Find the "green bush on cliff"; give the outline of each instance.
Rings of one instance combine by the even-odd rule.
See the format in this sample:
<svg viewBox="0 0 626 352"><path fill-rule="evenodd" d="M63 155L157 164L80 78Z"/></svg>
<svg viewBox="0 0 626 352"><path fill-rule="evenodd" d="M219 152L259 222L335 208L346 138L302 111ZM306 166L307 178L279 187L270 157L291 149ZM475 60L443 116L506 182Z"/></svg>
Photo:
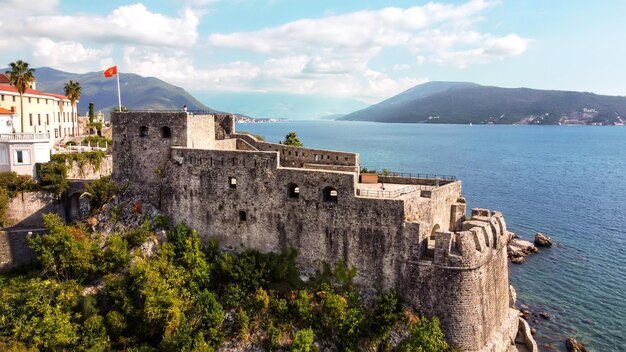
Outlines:
<svg viewBox="0 0 626 352"><path fill-rule="evenodd" d="M41 164L37 164L37 173L40 180L40 184L42 189L49 191L59 197L69 189L69 182L67 179L67 170L65 163L51 162Z"/></svg>
<svg viewBox="0 0 626 352"><path fill-rule="evenodd" d="M96 211L105 204L109 202L115 195L118 189L116 184L110 180L110 176L105 176L86 185L86 189L91 195L91 205L92 211Z"/></svg>
<svg viewBox="0 0 626 352"><path fill-rule="evenodd" d="M446 341L437 316L430 319L423 317L410 325L410 335L401 345L399 350L402 352L435 352L446 351L449 347Z"/></svg>
<svg viewBox="0 0 626 352"><path fill-rule="evenodd" d="M61 280L76 280L80 282L85 280L95 274L98 267L98 261L101 256L101 251L97 243L91 239L87 233L81 228L65 225L58 215L52 213L43 215L44 226L46 227L46 234L29 238L30 245L37 255L38 262L39 262L48 276Z"/></svg>
<svg viewBox="0 0 626 352"><path fill-rule="evenodd" d="M0 228L3 227L8 226L9 222L7 212L8 207L10 199L9 195L7 191L4 187L0 187Z"/></svg>

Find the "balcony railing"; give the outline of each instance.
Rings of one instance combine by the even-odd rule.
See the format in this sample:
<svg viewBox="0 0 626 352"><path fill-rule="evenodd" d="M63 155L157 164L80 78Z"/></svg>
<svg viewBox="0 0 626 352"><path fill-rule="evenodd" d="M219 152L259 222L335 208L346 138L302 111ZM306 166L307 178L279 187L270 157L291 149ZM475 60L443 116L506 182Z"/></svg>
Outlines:
<svg viewBox="0 0 626 352"><path fill-rule="evenodd" d="M49 133L10 133L8 134L0 134L0 141L28 141L47 140L51 139Z"/></svg>

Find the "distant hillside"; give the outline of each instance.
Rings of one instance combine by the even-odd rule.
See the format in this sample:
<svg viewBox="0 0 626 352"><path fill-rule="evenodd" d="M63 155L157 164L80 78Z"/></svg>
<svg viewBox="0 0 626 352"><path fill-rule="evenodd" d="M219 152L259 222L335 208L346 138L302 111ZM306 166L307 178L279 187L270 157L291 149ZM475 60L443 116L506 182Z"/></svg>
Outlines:
<svg viewBox="0 0 626 352"><path fill-rule="evenodd" d="M504 88L485 86L464 82L429 82L415 87L379 103L344 116L339 120L417 123L495 123L507 124L520 123L545 124L570 123L584 124L593 123L622 123L622 117L626 117L626 97L596 95L592 93L532 89L524 88Z"/></svg>
<svg viewBox="0 0 626 352"><path fill-rule="evenodd" d="M187 105L190 110L204 110L215 111L204 105L183 89L175 86L153 77L145 77L135 74L122 72L120 78L122 105L130 109L178 110ZM83 115L88 111L88 106L90 102L94 103L96 111L110 111L118 106L117 84L115 77L105 78L102 72L94 72L82 74L69 73L46 67L36 69L35 74L37 81L37 90L60 94L64 94L64 84L71 80L79 82L82 89L82 93L78 106L79 113Z"/></svg>

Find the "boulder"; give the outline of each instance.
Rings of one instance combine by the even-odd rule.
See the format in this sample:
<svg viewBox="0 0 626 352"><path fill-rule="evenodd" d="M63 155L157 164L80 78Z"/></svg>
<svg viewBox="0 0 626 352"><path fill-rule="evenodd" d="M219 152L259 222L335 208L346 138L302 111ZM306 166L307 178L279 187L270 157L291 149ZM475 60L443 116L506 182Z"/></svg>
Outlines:
<svg viewBox="0 0 626 352"><path fill-rule="evenodd" d="M544 319L548 320L552 317L551 316L548 312L542 311L537 314Z"/></svg>
<svg viewBox="0 0 626 352"><path fill-rule="evenodd" d="M535 245L539 247L551 247L552 245L552 239L549 237L543 234L538 232L535 236L534 241Z"/></svg>
<svg viewBox="0 0 626 352"><path fill-rule="evenodd" d="M519 256L517 257L513 257L511 258L511 262L515 264L523 264L525 261L525 257L523 256Z"/></svg>
<svg viewBox="0 0 626 352"><path fill-rule="evenodd" d="M568 351L571 352L587 352L586 348L582 343L578 342L575 338L570 337L566 339L566 346Z"/></svg>
<svg viewBox="0 0 626 352"><path fill-rule="evenodd" d="M535 253L539 250L531 242L523 240L517 238L511 240L509 244L508 249L509 254L514 255L514 253L518 253L522 255L527 255L533 253Z"/></svg>

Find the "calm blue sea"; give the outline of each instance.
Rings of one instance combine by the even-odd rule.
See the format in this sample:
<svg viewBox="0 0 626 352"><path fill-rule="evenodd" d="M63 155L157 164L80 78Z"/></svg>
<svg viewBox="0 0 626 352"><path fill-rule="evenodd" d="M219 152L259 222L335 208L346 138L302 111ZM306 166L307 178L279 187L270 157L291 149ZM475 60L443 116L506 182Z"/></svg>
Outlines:
<svg viewBox="0 0 626 352"><path fill-rule="evenodd" d="M278 142L290 131L295 131L306 147L359 152L363 167L398 171L457 175L463 182L463 190L470 206L502 210L510 230L529 240L539 231L551 236L557 245L529 257L524 265L510 265L510 278L518 293L518 302L527 303L532 309L549 311L553 316L552 320L533 324L538 330L536 337L541 345L552 342L558 350L563 350L565 336L575 336L594 351L626 351L626 210L626 127L593 127L393 124L358 122L299 121L273 124L239 124L236 129L263 135L268 141Z"/></svg>

